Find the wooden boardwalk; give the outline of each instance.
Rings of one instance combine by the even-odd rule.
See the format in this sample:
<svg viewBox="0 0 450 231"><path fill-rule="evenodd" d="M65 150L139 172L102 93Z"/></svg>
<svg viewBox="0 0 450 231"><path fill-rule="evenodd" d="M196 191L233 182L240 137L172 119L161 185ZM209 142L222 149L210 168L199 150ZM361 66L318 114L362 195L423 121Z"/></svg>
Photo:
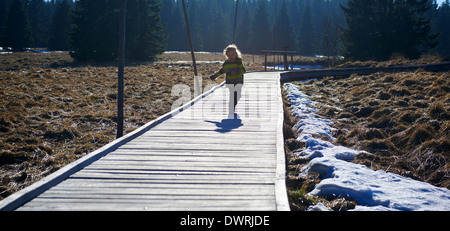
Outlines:
<svg viewBox="0 0 450 231"><path fill-rule="evenodd" d="M284 144L282 132L283 114L280 86L280 72L263 73L246 73L242 96L236 110L241 119L227 119L228 109L228 90L223 84L195 99L181 111L175 110L145 125L136 131L116 141L25 189L7 198L0 202L0 209L9 210L168 210L188 211L209 210L289 210L285 185L285 167Z"/></svg>

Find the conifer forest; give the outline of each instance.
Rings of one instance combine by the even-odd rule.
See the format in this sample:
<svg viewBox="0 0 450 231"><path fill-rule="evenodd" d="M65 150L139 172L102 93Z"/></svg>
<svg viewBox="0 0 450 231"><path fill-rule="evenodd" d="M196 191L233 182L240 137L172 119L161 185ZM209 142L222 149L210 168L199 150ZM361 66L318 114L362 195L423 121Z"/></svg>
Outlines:
<svg viewBox="0 0 450 231"><path fill-rule="evenodd" d="M269 182L282 182L278 167L286 167L286 189L291 210L425 210L450 210L450 147L450 0L0 0L0 153L0 207L18 197L29 199L28 189L17 197L11 195L67 166L73 171L86 159L94 161L102 150L110 150L132 140L133 144L113 153L106 160L127 170L108 169L101 163L91 168L99 176L130 183L135 189L115 182L102 183L108 190L87 198L96 190L76 191L67 185L68 195L108 204L111 196L119 195L117 202L129 201L144 210L160 208L159 197L189 206L205 195L219 198L226 209L248 197L255 203L275 200L262 194ZM225 86L227 75L241 68L245 64L245 89L234 113L227 113L232 98ZM234 42L242 53L242 60L229 61L232 70L214 80L208 77L224 67L223 49ZM271 57L265 56L263 50L281 51L293 51L289 73L280 52L269 52ZM160 190L162 184L178 192L165 195L147 194L139 188ZM196 191L196 182L206 182L198 185L199 195L174 197L184 189L177 186L183 184ZM58 189L40 198L45 209L53 209L46 201L59 200ZM216 180L242 176L252 181L230 181L230 187L216 184ZM217 144L235 145L222 152ZM142 186L137 180L142 176L150 184ZM125 188L133 197L116 192ZM147 206L147 198L158 204L154 207ZM241 135L252 141L239 143ZM260 164L278 166L273 171ZM124 134L128 136L116 143L111 143ZM286 159L278 158L283 147ZM63 179L57 173L49 179ZM215 203L201 202L207 208ZM181 111L180 117L167 119ZM76 180L84 180L82 175L75 175ZM259 140L270 140L270 146ZM283 107L271 107L278 102ZM268 124L273 119L281 123ZM425 186L418 180L434 186ZM89 204L76 202L67 204Z"/></svg>
<svg viewBox="0 0 450 231"><path fill-rule="evenodd" d="M185 0L193 44L195 51L219 52L227 45L234 42L245 53L257 54L263 49L282 50L284 46L300 55L311 56L315 55L340 56L353 60L385 60L396 54L413 59L429 53L436 54L446 57L450 56L450 1L438 2L434 0L403 0L399 1L371 0ZM27 48L45 48L51 50L69 50L75 59L81 61L105 61L117 59L119 0L0 0L0 46L5 50L23 50ZM126 59L152 61L156 55L166 51L188 51L189 47L181 0L127 0L126 34ZM237 9L235 41L233 41L236 7Z"/></svg>

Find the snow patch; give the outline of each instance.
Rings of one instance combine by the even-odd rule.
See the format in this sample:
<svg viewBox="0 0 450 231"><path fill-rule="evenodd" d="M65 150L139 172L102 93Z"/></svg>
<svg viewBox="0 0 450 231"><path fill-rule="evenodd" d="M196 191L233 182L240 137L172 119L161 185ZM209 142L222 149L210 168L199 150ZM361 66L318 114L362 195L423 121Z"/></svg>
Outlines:
<svg viewBox="0 0 450 231"><path fill-rule="evenodd" d="M317 135L328 137L332 141L336 140L332 135L332 121L322 118L316 114L315 102L311 101L308 96L301 92L299 87L287 82L283 86L286 91L287 98L290 102L293 113L300 121L293 127L300 132L298 140L306 143L306 148L300 152L294 153L312 160L300 170L300 175L306 175L312 172L319 173L323 180L308 194L330 198L344 197L359 204L353 210L358 211L387 211L391 210L414 211L427 210L450 211L450 190L433 186L427 183L379 170L374 171L363 165L350 162L358 153L367 152L348 148L320 139ZM309 210L327 210L320 205L309 207Z"/></svg>
<svg viewBox="0 0 450 231"><path fill-rule="evenodd" d="M333 123L329 120L320 117L315 113L319 110L315 106L316 103L310 100L307 95L299 91L299 87L289 83L283 85L285 90L286 90L287 98L290 102L292 106L290 106L296 110L293 110L293 115L297 118L302 118L294 127L296 129L302 132L301 135L306 135L317 134L326 136L332 140L336 139L330 135L333 129L330 125ZM303 142L305 138L300 137Z"/></svg>

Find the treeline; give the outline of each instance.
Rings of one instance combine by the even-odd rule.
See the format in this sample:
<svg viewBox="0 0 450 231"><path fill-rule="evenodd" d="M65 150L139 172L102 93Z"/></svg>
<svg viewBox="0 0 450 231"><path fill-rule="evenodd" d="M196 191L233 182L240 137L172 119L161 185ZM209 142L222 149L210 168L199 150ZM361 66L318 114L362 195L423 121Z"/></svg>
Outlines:
<svg viewBox="0 0 450 231"><path fill-rule="evenodd" d="M448 22L450 22L450 5L448 0L439 8L435 0L279 0L239 0L235 43L246 53L257 53L263 49L272 49L281 50L284 46L302 55L323 55L332 56L343 55L349 58L360 59L386 59L395 54L401 54L408 58L416 58L419 54L430 53L438 53L443 56L450 57L450 39ZM202 51L219 51L228 44L233 42L233 35L236 0L186 0L192 35L195 49ZM181 0L162 0L161 19L167 26L164 32L168 35L167 50L188 50ZM355 48L355 44L361 45Z"/></svg>
<svg viewBox="0 0 450 231"><path fill-rule="evenodd" d="M438 33L440 33L438 39L437 53L445 57L450 57L450 20L450 0L446 0L443 5L438 8L432 8L432 30Z"/></svg>
<svg viewBox="0 0 450 231"><path fill-rule="evenodd" d="M263 49L275 49L280 50L284 47L289 47L288 50L293 50L305 55L311 55L328 52L337 55L339 47L339 27L345 27L345 20L339 5L345 4L345 0L263 0L239 0L237 17L235 42L244 53L257 53ZM202 51L220 51L228 44L233 43L233 36L236 4L236 0L186 0L191 30L195 49ZM161 18L163 23L168 24L164 32L168 35L167 50L189 50L185 34L185 26L182 9L181 1L167 0L162 0Z"/></svg>
<svg viewBox="0 0 450 231"><path fill-rule="evenodd" d="M448 49L449 39L448 34L450 18L448 12L449 4L448 0L441 8L437 8L436 1L428 0L398 0L394 1L378 0L347 0L347 6L342 8L347 22L347 28L343 30L343 40L345 48L344 57L359 60L384 60L388 59L393 55L400 54L408 58L413 59L420 57L420 55L435 50L437 47L443 55L449 56Z"/></svg>
<svg viewBox="0 0 450 231"><path fill-rule="evenodd" d="M285 47L302 55L314 55L318 54L330 56L343 55L348 58L359 59L386 59L395 54L401 54L411 59L425 53L438 53L443 56L450 57L450 4L448 0L443 5L438 7L434 0L248 0L239 0L237 17L235 42L244 53L257 53L264 49L281 49ZM119 0L0 0L0 47L20 50L29 47L42 47L54 50L70 50L73 57L79 60L114 60L117 56ZM153 60L155 55L166 50L187 51L189 47L181 0L127 0L126 59ZM217 52L233 41L233 35L236 0L185 0L190 23L191 33L195 50Z"/></svg>
<svg viewBox="0 0 450 231"><path fill-rule="evenodd" d="M38 0L0 0L0 47L11 47L17 51L26 47L43 48L52 48L66 50L68 49L66 42L68 38L65 31L68 26L68 18L69 10L75 6L72 0L54 0L50 1Z"/></svg>
<svg viewBox="0 0 450 231"><path fill-rule="evenodd" d="M110 61L117 58L118 48L118 31L120 4L120 0L54 0L50 1L38 0L0 0L0 28L2 32L0 39L0 46L5 49L22 50L28 47L43 47L52 50L70 50L71 56L80 61ZM161 4L160 0L127 0L126 34L126 58L143 61L152 61L156 55L165 51L163 41L165 37L162 33L163 26L160 22L160 10Z"/></svg>
<svg viewBox="0 0 450 231"><path fill-rule="evenodd" d="M120 0L77 0L71 19L72 23L69 42L72 51L71 56L78 60L86 60L105 61L114 60L118 55L119 33L118 35L119 27ZM163 26L160 22L160 9L161 5L159 0L128 0L126 7L126 24L125 55L127 59L142 61L153 61L156 55L165 52L165 47L163 43L164 37L162 33Z"/></svg>

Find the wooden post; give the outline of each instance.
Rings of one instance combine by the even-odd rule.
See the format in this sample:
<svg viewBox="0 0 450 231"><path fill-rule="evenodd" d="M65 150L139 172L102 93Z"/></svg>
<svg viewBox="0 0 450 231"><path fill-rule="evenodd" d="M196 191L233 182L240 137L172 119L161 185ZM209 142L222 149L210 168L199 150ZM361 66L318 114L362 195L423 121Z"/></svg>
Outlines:
<svg viewBox="0 0 450 231"><path fill-rule="evenodd" d="M273 70L278 70L276 69L280 66L279 65L275 65L279 62L277 61L278 55L276 54L272 54L273 60Z"/></svg>
<svg viewBox="0 0 450 231"><path fill-rule="evenodd" d="M235 16L234 25L233 40L233 44L235 44L236 27L237 23L238 6L238 4L239 0L236 1Z"/></svg>
<svg viewBox="0 0 450 231"><path fill-rule="evenodd" d="M196 77L197 75L197 71L195 58L193 45L192 43L190 31L188 18L186 10L185 2L186 1L182 0L182 2L184 13L186 25L188 37L189 42L190 46L192 59L194 68L194 73Z"/></svg>
<svg viewBox="0 0 450 231"><path fill-rule="evenodd" d="M293 55L291 53L291 70L295 69L293 67Z"/></svg>
<svg viewBox="0 0 450 231"><path fill-rule="evenodd" d="M284 48L283 46L284 52L283 57L284 61L283 59L284 63L284 70L287 71L288 69L287 54L287 48L289 48L285 46Z"/></svg>
<svg viewBox="0 0 450 231"><path fill-rule="evenodd" d="M268 55L265 51L264 55L265 53L265 61L264 66L266 72L267 70L267 55Z"/></svg>
<svg viewBox="0 0 450 231"><path fill-rule="evenodd" d="M124 67L125 45L125 33L126 11L126 0L121 0L120 10L119 29L119 47L118 56L119 54L118 61L118 91L117 104L118 108L117 123L117 138L123 137L123 109L124 87Z"/></svg>
<svg viewBox="0 0 450 231"><path fill-rule="evenodd" d="M184 0L182 0L183 9L184 13L186 26L187 30L188 38L190 46L192 61L193 61L194 73L194 97L196 97L201 94L201 77L198 76L197 71L196 63L195 58L194 50L192 42L189 24L186 8Z"/></svg>

